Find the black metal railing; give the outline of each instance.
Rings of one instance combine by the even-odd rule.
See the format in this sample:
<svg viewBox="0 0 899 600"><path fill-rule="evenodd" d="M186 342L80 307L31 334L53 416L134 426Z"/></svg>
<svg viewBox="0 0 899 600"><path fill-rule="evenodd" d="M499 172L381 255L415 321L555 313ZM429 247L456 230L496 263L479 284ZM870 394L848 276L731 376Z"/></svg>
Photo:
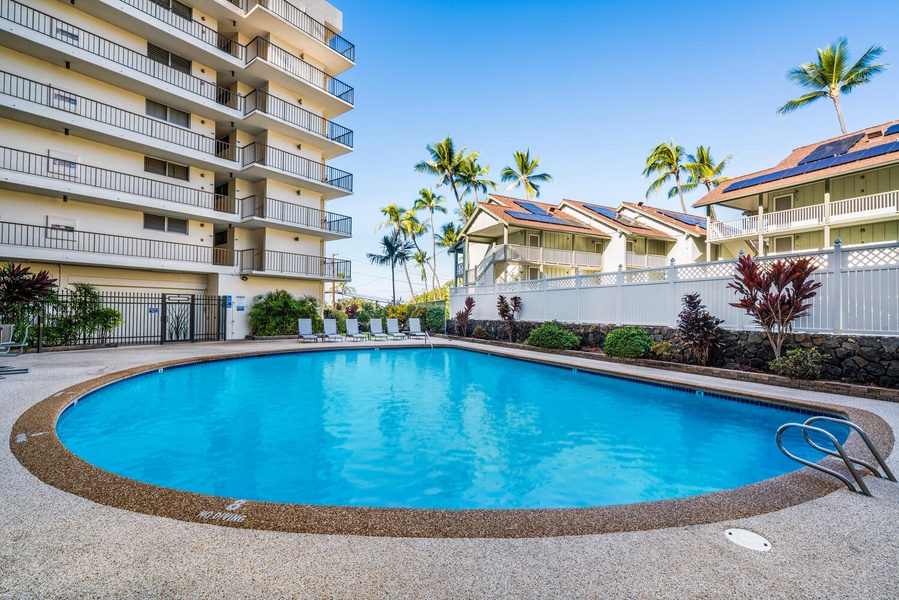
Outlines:
<svg viewBox="0 0 899 600"><path fill-rule="evenodd" d="M197 21L183 17L166 5L161 4L152 0L121 0L126 4L173 27L202 42L215 47L219 50L241 60L245 59L245 47Z"/></svg>
<svg viewBox="0 0 899 600"><path fill-rule="evenodd" d="M352 174L346 172L309 159L304 157L286 152L282 150L258 143L252 143L241 149L242 169L254 164L265 166L296 175L307 180L318 182L347 191L352 192L353 178Z"/></svg>
<svg viewBox="0 0 899 600"><path fill-rule="evenodd" d="M351 61L355 62L355 46L342 37L326 25L309 16L302 10L285 0L228 0L233 4L248 11L258 5L274 13L310 36Z"/></svg>
<svg viewBox="0 0 899 600"><path fill-rule="evenodd" d="M352 87L308 63L301 58L282 48L260 37L255 37L247 46L247 53L246 60L248 64L256 58L264 60L271 64L280 68L311 85L320 89L350 104L354 104L354 91Z"/></svg>
<svg viewBox="0 0 899 600"><path fill-rule="evenodd" d="M235 254L233 250L179 243L98 233L60 228L37 226L6 222L0 222L0 245L6 245L78 252L198 263L225 266L235 266Z"/></svg>
<svg viewBox="0 0 899 600"><path fill-rule="evenodd" d="M39 34L67 43L84 51L177 87L231 108L238 108L238 96L214 84L151 59L149 57L42 12L38 11L13 0L0 0L0 19L15 23Z"/></svg>
<svg viewBox="0 0 899 600"><path fill-rule="evenodd" d="M333 213L310 207L294 204L271 198L251 196L241 199L241 215L242 219L255 218L266 219L347 235L351 235L352 221L350 217Z"/></svg>
<svg viewBox="0 0 899 600"><path fill-rule="evenodd" d="M353 132L346 128L284 100L257 89L243 97L243 105L244 117L255 110L282 120L295 126L349 147L353 147Z"/></svg>
<svg viewBox="0 0 899 600"><path fill-rule="evenodd" d="M236 148L212 138L172 124L129 111L6 72L0 71L0 94L6 95L25 100L129 131L211 155L230 161L236 161Z"/></svg>
<svg viewBox="0 0 899 600"><path fill-rule="evenodd" d="M86 186L85 195L91 195L90 188L103 189L233 214L237 213L237 201L232 197L97 167L0 146L0 169L40 177L65 181Z"/></svg>
<svg viewBox="0 0 899 600"><path fill-rule="evenodd" d="M326 279L347 280L351 279L351 261L334 259L326 257L267 250L248 249L240 251L240 268L242 272L259 272L306 276Z"/></svg>

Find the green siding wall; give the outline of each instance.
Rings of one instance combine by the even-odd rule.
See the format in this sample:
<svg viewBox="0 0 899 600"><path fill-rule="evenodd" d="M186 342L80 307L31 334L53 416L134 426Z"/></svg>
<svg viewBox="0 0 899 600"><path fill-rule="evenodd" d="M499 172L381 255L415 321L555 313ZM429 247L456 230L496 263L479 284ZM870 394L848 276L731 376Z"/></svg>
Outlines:
<svg viewBox="0 0 899 600"><path fill-rule="evenodd" d="M899 241L899 221L886 221L888 222L870 223L855 226L835 228L831 228L831 244L837 237L842 240L843 245L855 245L865 243L869 243L892 242ZM865 230L863 233L861 229Z"/></svg>

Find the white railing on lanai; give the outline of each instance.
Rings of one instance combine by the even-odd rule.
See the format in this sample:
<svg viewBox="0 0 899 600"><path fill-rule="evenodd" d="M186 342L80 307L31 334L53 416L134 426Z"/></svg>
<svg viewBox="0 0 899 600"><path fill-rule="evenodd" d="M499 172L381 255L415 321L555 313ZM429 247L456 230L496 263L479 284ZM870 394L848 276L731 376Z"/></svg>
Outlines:
<svg viewBox="0 0 899 600"><path fill-rule="evenodd" d="M658 268L667 266L667 257L664 255L644 254L640 254L633 252L626 252L626 267L631 268Z"/></svg>

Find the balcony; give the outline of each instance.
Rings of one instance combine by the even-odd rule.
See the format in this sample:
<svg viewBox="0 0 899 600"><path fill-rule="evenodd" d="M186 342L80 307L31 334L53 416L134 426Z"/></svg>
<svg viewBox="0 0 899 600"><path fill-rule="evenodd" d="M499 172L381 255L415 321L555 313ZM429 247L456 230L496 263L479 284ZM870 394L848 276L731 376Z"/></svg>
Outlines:
<svg viewBox="0 0 899 600"><path fill-rule="evenodd" d="M252 196L241 200L241 216L244 227L251 228L255 225L264 227L273 222L283 226L279 228L303 232L311 232L325 240L331 240L351 237L352 221L350 217L313 208L289 203L275 199Z"/></svg>
<svg viewBox="0 0 899 600"><path fill-rule="evenodd" d="M138 52L12 0L0 0L0 23L6 30L4 44L23 53L56 63L73 61L74 70L102 80L114 82L121 87L128 87L130 91L151 97L164 98L170 102L179 102L180 107L187 104L196 112L208 112L209 108L220 107L223 118L232 119L234 114L226 109L237 109L239 100L235 94L210 82L157 62ZM132 79L127 86L122 86L122 76ZM141 76L155 80L149 82ZM84 53L97 58L87 58Z"/></svg>
<svg viewBox="0 0 899 600"><path fill-rule="evenodd" d="M276 81L293 89L298 93L304 93L317 102L322 104L327 114L331 115L343 113L350 109L354 103L354 91L352 87L308 63L300 57L260 37L256 37L247 46L247 67L244 79L258 87L270 81ZM286 73L310 86L298 87L292 81L283 79L282 73Z"/></svg>
<svg viewBox="0 0 899 600"><path fill-rule="evenodd" d="M242 98L245 129L257 134L265 130L273 130L303 142L307 142L322 148L324 158L331 158L349 152L353 146L353 131L348 129L289 102L260 90L254 90Z"/></svg>
<svg viewBox="0 0 899 600"><path fill-rule="evenodd" d="M293 176L296 184L309 188L321 193L326 200L352 193L353 183L352 174L309 159L258 143L253 143L241 149L243 176L248 177L255 175L262 179L269 177L271 168L282 174Z"/></svg>
<svg viewBox="0 0 899 600"><path fill-rule="evenodd" d="M633 269L656 268L667 267L669 263L667 256L663 255L645 254L640 254L633 252L626 252L626 268Z"/></svg>
<svg viewBox="0 0 899 600"><path fill-rule="evenodd" d="M494 250L494 262L519 262L550 265L556 265L568 267L581 267L597 269L602 269L602 254L528 246L508 244L510 245L498 245Z"/></svg>
<svg viewBox="0 0 899 600"><path fill-rule="evenodd" d="M302 278L347 281L351 280L351 261L333 259L325 257L266 250L249 249L240 251L240 269L243 274L263 274L267 276L302 277Z"/></svg>
<svg viewBox="0 0 899 600"><path fill-rule="evenodd" d="M237 148L179 126L132 112L8 73L0 71L0 97L13 98L53 109L39 113L23 103L2 102L10 107L38 117L36 123L43 126L46 114L57 123L69 127L78 127L78 120L64 115L73 115L91 122L82 124L77 136L108 143L142 153L147 152L168 155L163 157L181 161L186 160L182 150L165 152L167 143L205 155L212 160L207 163L208 167L224 166L230 169L235 167L228 162L236 161ZM97 122L136 136L124 134L98 127Z"/></svg>
<svg viewBox="0 0 899 600"><path fill-rule="evenodd" d="M12 187L39 194L45 194L51 191L83 198L90 201L125 202L141 208L149 206L146 199L151 198L161 201L153 207L165 209L172 203L195 209L235 215L237 203L234 198L197 189L83 164L61 160L46 156L0 146L0 179L6 187ZM192 214L201 217L210 218L197 210L180 210L175 212ZM12 177L1 171L19 174Z"/></svg>
<svg viewBox="0 0 899 600"><path fill-rule="evenodd" d="M0 252L13 259L110 266L177 271L206 272L231 272L236 265L236 253L232 250L140 238L5 222L0 222ZM101 263L97 255L105 255Z"/></svg>
<svg viewBox="0 0 899 600"><path fill-rule="evenodd" d="M305 11L284 0L248 0L245 10L249 11L258 6L266 9L325 46L344 59L351 63L355 62L355 46L324 24L308 16Z"/></svg>
<svg viewBox="0 0 899 600"><path fill-rule="evenodd" d="M725 221L713 221L709 223L708 238L711 242L745 238L767 234L791 232L822 228L826 225L837 226L866 221L899 218L899 190L880 194L875 194L831 202L828 206L823 203L809 206L751 216Z"/></svg>

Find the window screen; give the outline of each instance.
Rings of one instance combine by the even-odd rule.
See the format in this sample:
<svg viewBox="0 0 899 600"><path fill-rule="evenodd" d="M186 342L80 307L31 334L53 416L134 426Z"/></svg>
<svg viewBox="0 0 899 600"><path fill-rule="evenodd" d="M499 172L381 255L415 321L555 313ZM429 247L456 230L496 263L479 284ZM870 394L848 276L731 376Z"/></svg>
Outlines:
<svg viewBox="0 0 899 600"><path fill-rule="evenodd" d="M163 216L148 214L144 213L144 228L147 229L162 231L165 231L166 227L166 218Z"/></svg>
<svg viewBox="0 0 899 600"><path fill-rule="evenodd" d="M781 237L774 238L774 252L779 254L782 253L789 253L793 251L793 236L783 236Z"/></svg>
<svg viewBox="0 0 899 600"><path fill-rule="evenodd" d="M168 108L167 106L148 99L146 101L146 113L147 115L158 119L167 120Z"/></svg>
<svg viewBox="0 0 899 600"><path fill-rule="evenodd" d="M183 219L179 219L171 217L168 217L167 231L174 233L188 234L188 221Z"/></svg>
<svg viewBox="0 0 899 600"><path fill-rule="evenodd" d="M145 157L144 166L144 170L147 172L162 175L167 175L167 165L166 161L159 159L149 157Z"/></svg>
<svg viewBox="0 0 899 600"><path fill-rule="evenodd" d="M185 181L189 180L189 168L188 166L171 163L168 163L168 176L174 178L180 179Z"/></svg>

